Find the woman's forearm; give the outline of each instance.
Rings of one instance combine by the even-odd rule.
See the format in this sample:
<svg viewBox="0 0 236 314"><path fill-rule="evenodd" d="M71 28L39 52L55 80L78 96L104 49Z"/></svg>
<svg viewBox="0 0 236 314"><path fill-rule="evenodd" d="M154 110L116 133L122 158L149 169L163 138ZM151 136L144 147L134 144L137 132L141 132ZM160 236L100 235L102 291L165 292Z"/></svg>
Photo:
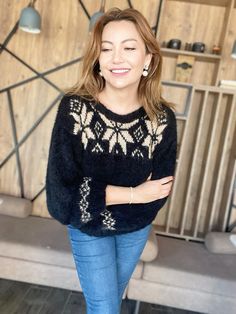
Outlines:
<svg viewBox="0 0 236 314"><path fill-rule="evenodd" d="M129 187L115 186L111 185L107 185L106 190L106 203L107 207L108 205L125 204L126 204L130 202L131 194L131 190Z"/></svg>
<svg viewBox="0 0 236 314"><path fill-rule="evenodd" d="M106 190L106 206L110 205L136 203L146 203L150 202L167 197L170 193L173 181L173 176L169 176L158 180L150 180L150 177L143 183L135 187L130 188L130 187L117 186L111 185L107 185Z"/></svg>

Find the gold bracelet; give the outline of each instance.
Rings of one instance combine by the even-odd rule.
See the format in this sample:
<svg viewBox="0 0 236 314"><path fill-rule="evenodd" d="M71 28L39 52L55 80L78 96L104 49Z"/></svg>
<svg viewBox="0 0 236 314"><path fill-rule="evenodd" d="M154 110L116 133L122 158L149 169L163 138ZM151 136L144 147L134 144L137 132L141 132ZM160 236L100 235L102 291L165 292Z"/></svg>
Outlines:
<svg viewBox="0 0 236 314"><path fill-rule="evenodd" d="M130 187L130 200L129 204L132 204L133 200L133 187Z"/></svg>

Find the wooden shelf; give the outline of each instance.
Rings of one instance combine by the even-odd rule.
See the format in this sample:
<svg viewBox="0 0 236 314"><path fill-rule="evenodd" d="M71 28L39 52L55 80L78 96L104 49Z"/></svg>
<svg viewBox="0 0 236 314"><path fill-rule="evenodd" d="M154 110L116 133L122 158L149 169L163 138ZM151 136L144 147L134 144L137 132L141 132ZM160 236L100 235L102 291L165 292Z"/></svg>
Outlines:
<svg viewBox="0 0 236 314"><path fill-rule="evenodd" d="M231 0L191 0L191 2L191 3L202 4L216 6L220 6L225 7L229 5L230 1ZM187 2L189 3L190 1L188 0L168 0L171 1Z"/></svg>
<svg viewBox="0 0 236 314"><path fill-rule="evenodd" d="M193 86L193 84L192 83L188 83L172 80L162 80L162 84L165 85L170 85L178 87L188 88L192 88Z"/></svg>
<svg viewBox="0 0 236 314"><path fill-rule="evenodd" d="M162 80L161 82L163 85L179 87L186 88L193 88L193 85L195 90L203 91L210 90L213 92L219 92L219 87L223 94L224 93L230 94L234 95L236 90L235 88L226 88L218 86L207 85L199 84L195 84L187 83L179 81L171 80ZM186 118L180 118L182 117L178 116L179 118L184 120Z"/></svg>
<svg viewBox="0 0 236 314"><path fill-rule="evenodd" d="M188 118L182 115L178 114L176 116L177 120L186 121L187 119ZM177 163L179 159L177 159L176 161Z"/></svg>
<svg viewBox="0 0 236 314"><path fill-rule="evenodd" d="M197 60L205 62L219 62L221 58L221 55L210 54L206 53L199 53L191 51L174 49L166 48L161 48L161 53L162 51L163 56L170 56L174 57L178 55L194 56L196 59ZM175 0L171 0L173 1Z"/></svg>

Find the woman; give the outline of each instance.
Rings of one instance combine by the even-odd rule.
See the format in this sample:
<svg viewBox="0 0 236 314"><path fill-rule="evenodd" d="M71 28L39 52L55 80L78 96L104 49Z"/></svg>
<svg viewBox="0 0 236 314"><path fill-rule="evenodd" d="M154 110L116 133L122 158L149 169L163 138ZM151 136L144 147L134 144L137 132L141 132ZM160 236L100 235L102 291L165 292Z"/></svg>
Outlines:
<svg viewBox="0 0 236 314"><path fill-rule="evenodd" d="M122 10L115 8L104 14L97 22L92 33L83 60L81 80L61 100L53 129L49 153L46 181L47 203L50 214L61 223L67 225L79 279L86 300L87 314L116 314L120 312L122 296L147 240L152 222L160 208L164 205L172 186L176 154L176 122L174 113L161 96L160 80L162 61L158 44L145 18L137 11L133 9Z"/></svg>

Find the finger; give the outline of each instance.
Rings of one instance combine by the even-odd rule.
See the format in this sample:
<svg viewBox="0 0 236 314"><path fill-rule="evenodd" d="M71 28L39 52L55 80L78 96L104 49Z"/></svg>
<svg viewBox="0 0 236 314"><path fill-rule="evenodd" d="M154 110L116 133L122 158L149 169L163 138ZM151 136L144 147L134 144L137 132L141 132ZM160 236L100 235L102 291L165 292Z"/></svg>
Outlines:
<svg viewBox="0 0 236 314"><path fill-rule="evenodd" d="M167 188L166 187L174 185L173 184L173 180L167 182L163 184L161 184L162 189L163 188Z"/></svg>
<svg viewBox="0 0 236 314"><path fill-rule="evenodd" d="M163 185L164 184L166 184L173 181L174 177L173 179L173 176L170 176L160 179L160 183Z"/></svg>
<svg viewBox="0 0 236 314"><path fill-rule="evenodd" d="M161 197L164 198L162 197L167 197L170 193L170 191L165 192L161 193Z"/></svg>
<svg viewBox="0 0 236 314"><path fill-rule="evenodd" d="M169 196L170 192L166 193L162 193L159 199L162 199L168 196Z"/></svg>
<svg viewBox="0 0 236 314"><path fill-rule="evenodd" d="M167 188L164 188L162 189L160 194L161 194L162 197L164 195L167 196L169 195L171 191L171 187Z"/></svg>
<svg viewBox="0 0 236 314"><path fill-rule="evenodd" d="M169 195L162 195L158 198L161 199L162 199L168 196Z"/></svg>
<svg viewBox="0 0 236 314"><path fill-rule="evenodd" d="M174 182L171 182L161 185L162 191L164 191L171 190L173 183Z"/></svg>
<svg viewBox="0 0 236 314"><path fill-rule="evenodd" d="M171 190L170 189L168 190L163 191L162 190L161 195L165 195L163 194L168 195L169 195Z"/></svg>

